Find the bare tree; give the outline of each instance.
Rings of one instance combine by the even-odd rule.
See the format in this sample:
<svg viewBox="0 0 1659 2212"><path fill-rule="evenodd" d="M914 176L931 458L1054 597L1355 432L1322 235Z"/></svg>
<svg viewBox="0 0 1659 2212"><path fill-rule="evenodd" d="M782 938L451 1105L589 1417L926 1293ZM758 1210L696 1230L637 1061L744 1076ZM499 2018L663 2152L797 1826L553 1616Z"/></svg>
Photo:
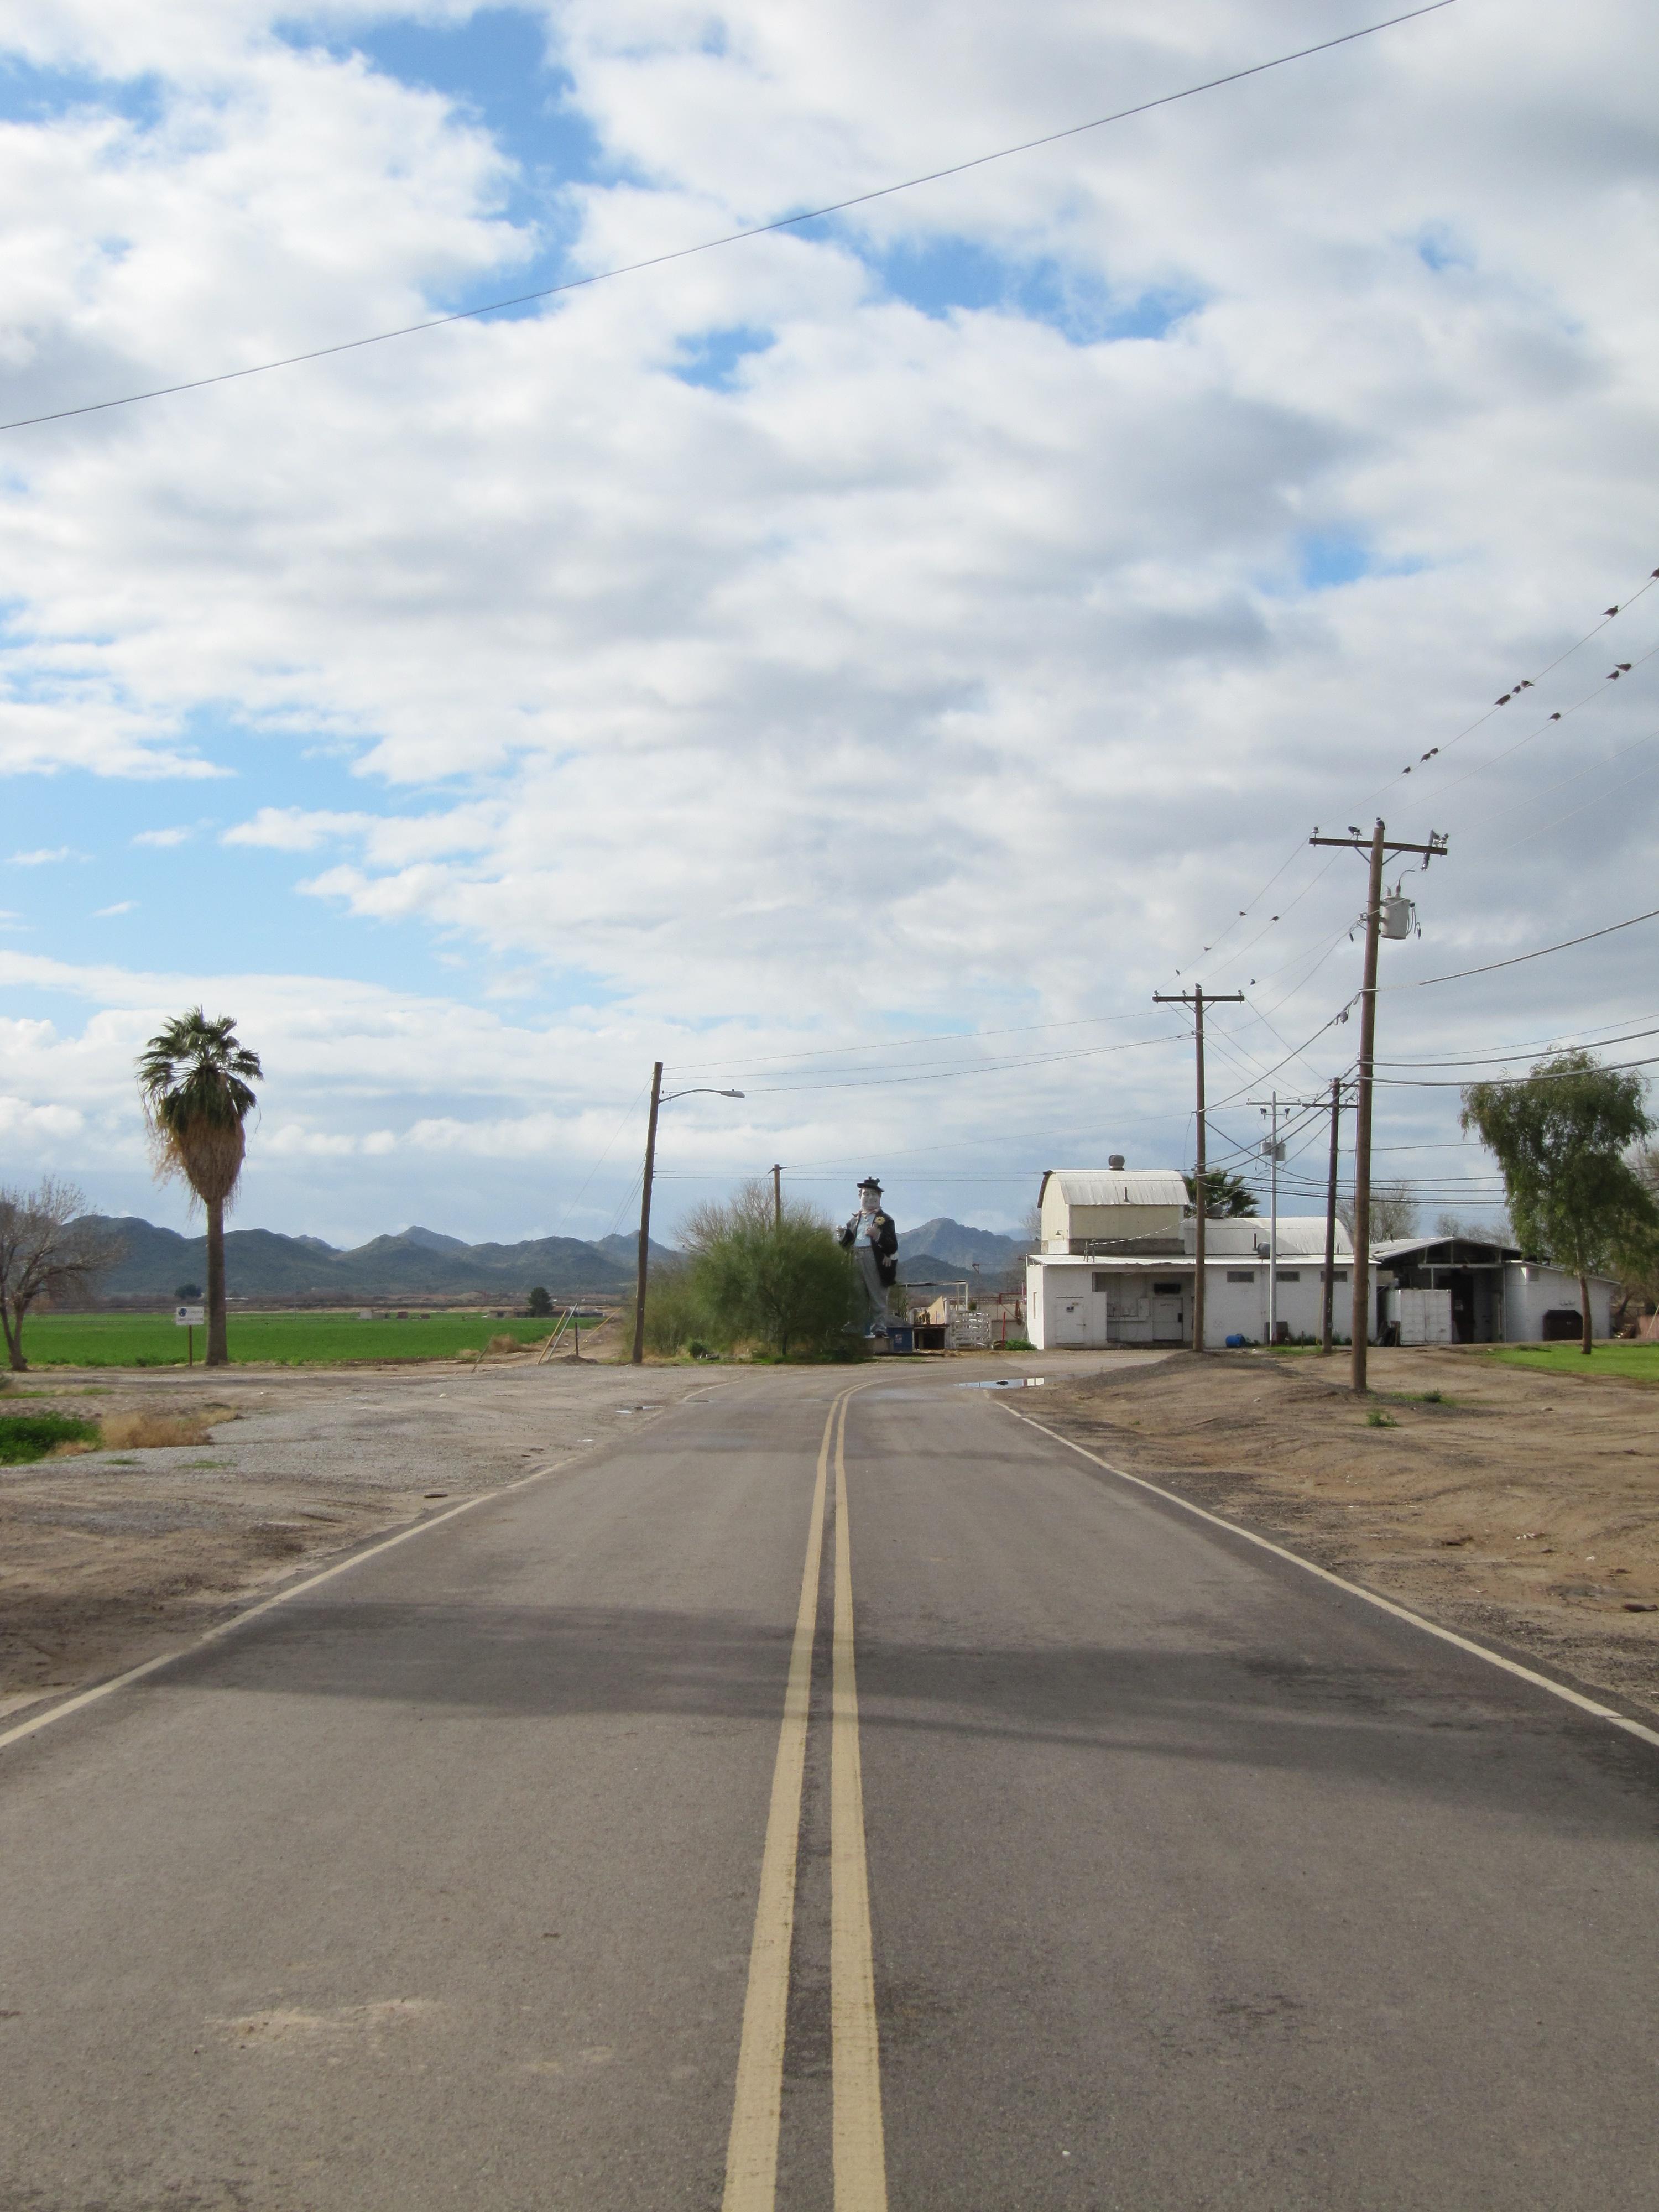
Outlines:
<svg viewBox="0 0 1659 2212"><path fill-rule="evenodd" d="M1409 1183L1402 1181L1374 1184L1370 1194L1370 1235L1374 1244L1412 1236L1418 1226L1419 1204ZM1354 1224L1352 1198L1338 1200L1337 1215L1352 1238Z"/></svg>
<svg viewBox="0 0 1659 2212"><path fill-rule="evenodd" d="M0 1187L0 1325L11 1370L27 1371L22 1338L26 1317L34 1304L86 1293L94 1279L119 1256L120 1243L85 1216L86 1199L75 1186L59 1178L47 1176L33 1190Z"/></svg>
<svg viewBox="0 0 1659 2212"><path fill-rule="evenodd" d="M1455 1212L1441 1212L1437 1218L1434 1231L1438 1238L1456 1239L1513 1247L1516 1241L1506 1212L1501 1211L1495 1215L1483 1218Z"/></svg>

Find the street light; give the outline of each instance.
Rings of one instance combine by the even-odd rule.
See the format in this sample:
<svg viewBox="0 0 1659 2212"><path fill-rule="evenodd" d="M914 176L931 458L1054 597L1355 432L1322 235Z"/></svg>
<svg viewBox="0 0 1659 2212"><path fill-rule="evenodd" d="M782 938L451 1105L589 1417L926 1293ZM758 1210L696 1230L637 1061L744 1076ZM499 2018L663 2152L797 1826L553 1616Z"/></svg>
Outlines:
<svg viewBox="0 0 1659 2212"><path fill-rule="evenodd" d="M664 1063L654 1063L643 1173L637 1263L635 1319L631 1364L641 1365L643 1359L648 1257L648 1235L658 1118L661 1105L690 1095L712 1095L732 1098L743 1098L742 1091L697 1085L665 1097L660 1090Z"/></svg>

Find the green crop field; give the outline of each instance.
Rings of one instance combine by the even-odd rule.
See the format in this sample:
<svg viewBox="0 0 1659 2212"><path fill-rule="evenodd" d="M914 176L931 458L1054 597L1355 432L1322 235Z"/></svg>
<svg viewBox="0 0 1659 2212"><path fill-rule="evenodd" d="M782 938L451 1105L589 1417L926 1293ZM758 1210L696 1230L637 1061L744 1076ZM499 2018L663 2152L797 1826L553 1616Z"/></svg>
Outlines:
<svg viewBox="0 0 1659 2212"><path fill-rule="evenodd" d="M1587 1359L1577 1343L1495 1347L1488 1356L1502 1362L1543 1371L1588 1376L1612 1376L1659 1382L1659 1344L1622 1341L1596 1343Z"/></svg>
<svg viewBox="0 0 1659 2212"><path fill-rule="evenodd" d="M557 1322L465 1312L410 1313L410 1318L360 1320L352 1312L232 1313L227 1327L231 1361L289 1364L453 1358L469 1348L476 1353L495 1334L510 1334L526 1346L545 1340ZM182 1366L186 1361L187 1331L175 1325L170 1314L100 1314L31 1316L25 1328L24 1351L32 1368L66 1365L95 1367ZM203 1357L204 1330L195 1330L195 1354L198 1365Z"/></svg>

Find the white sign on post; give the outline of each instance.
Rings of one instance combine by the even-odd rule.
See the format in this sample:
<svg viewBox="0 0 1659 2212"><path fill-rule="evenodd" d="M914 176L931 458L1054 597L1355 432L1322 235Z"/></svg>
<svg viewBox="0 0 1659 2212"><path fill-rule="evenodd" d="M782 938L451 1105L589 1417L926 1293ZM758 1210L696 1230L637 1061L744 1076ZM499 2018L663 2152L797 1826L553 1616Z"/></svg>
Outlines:
<svg viewBox="0 0 1659 2212"><path fill-rule="evenodd" d="M175 1307L174 1316L175 1325L187 1327L204 1326L204 1306L180 1304Z"/></svg>

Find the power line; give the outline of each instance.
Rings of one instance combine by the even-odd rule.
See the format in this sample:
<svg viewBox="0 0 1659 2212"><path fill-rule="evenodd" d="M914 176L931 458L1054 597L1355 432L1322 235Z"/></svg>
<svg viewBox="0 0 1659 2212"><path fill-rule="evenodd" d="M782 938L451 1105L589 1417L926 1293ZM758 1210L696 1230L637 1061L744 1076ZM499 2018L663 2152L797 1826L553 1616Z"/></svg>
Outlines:
<svg viewBox="0 0 1659 2212"><path fill-rule="evenodd" d="M1629 598L1607 609L1593 627L1554 659L1537 671L1535 676L1518 680L1475 720L1413 765L1408 765L1360 802L1366 805L1394 787L1402 778L1459 744L1527 690L1532 689L1602 632L1611 622L1644 596L1659 579L1659 569L1655 569ZM1576 711L1581 701L1563 713Z"/></svg>
<svg viewBox="0 0 1659 2212"><path fill-rule="evenodd" d="M714 1068L739 1073L748 1068L891 1050L941 1041L963 1046L982 1038L1031 1034L1147 1018L1144 1007L1111 1015L1084 1018L1063 1022L1024 1024L991 1030L956 1031L883 1038L872 1043L750 1057L747 1059L719 1059L699 1062L674 1061L669 1064L669 1073L676 1076L682 1073Z"/></svg>
<svg viewBox="0 0 1659 2212"><path fill-rule="evenodd" d="M1425 755L1413 767L1407 767L1372 792L1362 804L1368 804L1398 784L1407 775L1420 769L1438 756L1452 749L1490 720L1492 716L1528 689L1532 689L1603 631L1614 618L1629 610L1659 582L1659 569L1656 569L1625 599L1605 610L1600 620L1556 659L1538 670L1534 677L1522 678L1474 720ZM1553 721L1577 711L1593 698L1605 692L1605 683L1556 715L1551 716L1533 732L1443 788L1448 791L1475 774L1482 772L1535 738ZM1279 866L1233 921L1229 922L1202 951L1206 954L1213 953L1233 932L1238 920L1243 919L1260 903L1272 886L1284 874L1302 847L1297 848ZM1243 957L1291 908L1311 891L1335 864L1334 857L1322 865L1307 884L1250 943L1229 957L1229 963ZM1653 657L1652 652L1639 657L1635 666ZM1290 966L1299 955L1295 955L1282 966ZM1178 975L1184 972L1179 969L1174 971ZM1295 995L1294 989L1285 998Z"/></svg>
<svg viewBox="0 0 1659 2212"><path fill-rule="evenodd" d="M1061 130L815 208L510 297L265 362L0 424L0 432L16 430L239 380L435 330L665 265L758 237L787 230L952 177L1146 113L1361 40L1455 3L1454 0L1428 0L1428 3L1379 22Z"/></svg>
<svg viewBox="0 0 1659 2212"><path fill-rule="evenodd" d="M1578 1069L1546 1070L1519 1076L1484 1079L1491 1087L1510 1087L1522 1083L1554 1079L1569 1079L1585 1072ZM1374 1080L1389 1087L1436 1088L1470 1088L1460 1079L1377 1078ZM1659 1054L1622 1063L1613 1063L1596 1068L1594 1073L1622 1072L1659 1064Z"/></svg>
<svg viewBox="0 0 1659 2212"><path fill-rule="evenodd" d="M896 1076L855 1076L847 1080L757 1087L748 1093L750 1097L804 1095L819 1091L890 1086L953 1079L963 1076L999 1073L1134 1050L1157 1045L1184 1041L1180 1032L1171 1032L1115 1045L1086 1048L1059 1054L983 1061Z"/></svg>
<svg viewBox="0 0 1659 2212"><path fill-rule="evenodd" d="M1534 729L1498 753L1475 763L1449 783L1437 789L1436 798L1447 794L1465 782L1488 771L1547 732L1552 725L1559 723L1596 701L1611 696L1607 689L1607 678L1565 708L1551 714ZM1622 667L1615 672L1621 676L1644 665L1659 653L1659 645L1639 655L1628 669ZM1651 587L1652 579L1644 591ZM1605 620L1600 627L1607 627Z"/></svg>
<svg viewBox="0 0 1659 2212"><path fill-rule="evenodd" d="M1447 1055L1425 1060L1377 1060L1376 1065L1392 1067L1458 1066L1479 1066L1506 1064L1518 1055L1513 1051L1475 1058L1459 1055ZM1650 1028L1601 1040L1601 1047L1610 1047L1624 1042L1642 1041L1659 1034L1659 1029ZM1539 1047L1521 1047L1516 1050L1538 1050Z"/></svg>
<svg viewBox="0 0 1659 2212"><path fill-rule="evenodd" d="M1653 909L1620 922L1550 946L1471 969L1408 982L1378 988L1390 990L1424 988L1520 964L1612 934L1645 921L1659 918L1659 909Z"/></svg>

